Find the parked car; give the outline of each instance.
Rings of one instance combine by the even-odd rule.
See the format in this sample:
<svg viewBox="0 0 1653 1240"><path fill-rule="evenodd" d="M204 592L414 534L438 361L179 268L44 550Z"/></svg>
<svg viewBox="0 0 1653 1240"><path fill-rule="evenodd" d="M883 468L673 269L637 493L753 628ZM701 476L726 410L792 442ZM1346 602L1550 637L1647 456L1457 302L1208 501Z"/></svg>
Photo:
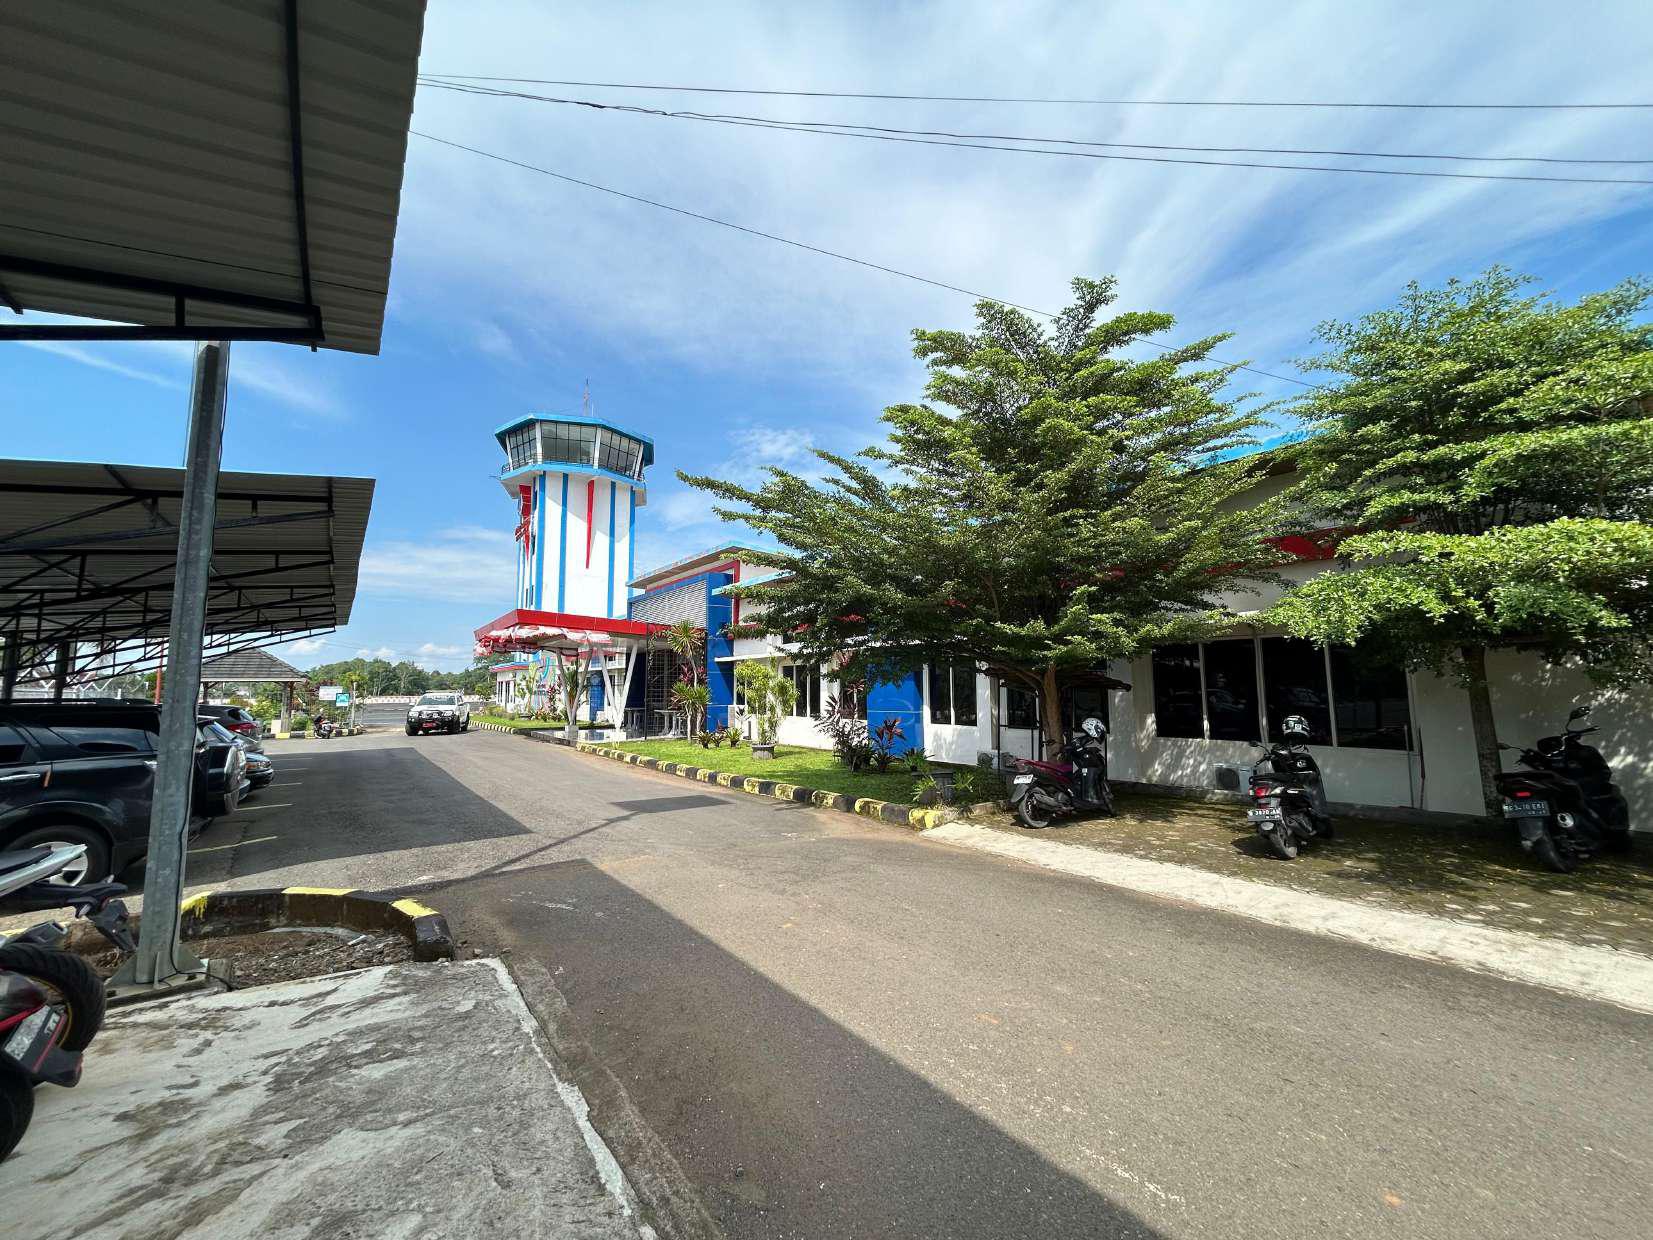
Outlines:
<svg viewBox="0 0 1653 1240"><path fill-rule="evenodd" d="M213 718L227 730L241 737L246 742L244 748L253 752L263 752L262 726L258 718L245 708L231 705L216 705L204 704L197 707L197 717Z"/></svg>
<svg viewBox="0 0 1653 1240"><path fill-rule="evenodd" d="M441 731L452 733L468 731L470 720L469 706L463 699L463 695L456 691L436 691L423 694L409 710L405 727L406 734L410 736L429 731Z"/></svg>
<svg viewBox="0 0 1653 1240"><path fill-rule="evenodd" d="M36 702L0 703L0 850L71 844L85 845L86 854L61 877L73 886L102 881L142 858L147 850L160 715L153 704L71 700L60 704ZM198 823L233 812L247 786L245 754L232 737L214 722L210 731L198 723L193 811Z"/></svg>

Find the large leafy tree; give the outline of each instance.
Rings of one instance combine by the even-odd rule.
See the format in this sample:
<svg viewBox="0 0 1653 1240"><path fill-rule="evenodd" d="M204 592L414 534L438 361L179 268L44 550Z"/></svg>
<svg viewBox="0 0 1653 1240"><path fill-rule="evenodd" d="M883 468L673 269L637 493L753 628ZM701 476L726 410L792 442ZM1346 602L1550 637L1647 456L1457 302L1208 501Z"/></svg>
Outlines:
<svg viewBox="0 0 1653 1240"><path fill-rule="evenodd" d="M1430 289L1411 284L1397 305L1351 322L1328 322L1318 330L1329 350L1304 365L1337 378L1298 402L1297 411L1316 431L1299 449L1304 480L1295 497L1323 523L1351 534L1339 547L1345 570L1316 578L1286 597L1271 614L1287 630L1323 643L1367 639L1415 666L1456 672L1468 690L1487 811L1497 814L1496 779L1500 766L1486 667L1486 649L1519 645L1583 667L1601 684L1616 685L1649 680L1653 658L1653 325L1635 322L1653 288L1635 280L1567 305L1528 290L1529 279L1496 267L1477 279Z"/></svg>
<svg viewBox="0 0 1653 1240"><path fill-rule="evenodd" d="M1266 578L1279 557L1267 538L1279 531L1274 505L1235 502L1256 481L1255 464L1233 458L1258 422L1221 396L1234 367L1208 361L1219 335L1144 359L1125 355L1134 343L1172 327L1171 315L1143 311L1100 317L1114 299L1114 281L1078 279L1074 303L1047 327L1018 310L987 300L976 305L976 331L914 331L915 353L929 367L928 403L892 405L883 415L889 440L851 458L819 451L830 472L818 483L774 467L757 489L710 477L682 477L719 498L718 513L774 537L782 548L762 558L780 573L736 591L751 603L742 627L798 642L805 657L830 662L848 654L873 673L928 658L973 662L1040 696L1047 744L1061 737L1060 689L1157 642L1198 637L1233 621L1219 603L1223 592Z"/></svg>

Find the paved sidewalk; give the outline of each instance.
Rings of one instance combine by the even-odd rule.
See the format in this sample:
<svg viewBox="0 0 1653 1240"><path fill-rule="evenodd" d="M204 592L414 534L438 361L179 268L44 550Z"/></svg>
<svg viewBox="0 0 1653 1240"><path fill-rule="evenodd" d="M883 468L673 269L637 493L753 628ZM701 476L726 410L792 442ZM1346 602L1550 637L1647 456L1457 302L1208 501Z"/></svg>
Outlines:
<svg viewBox="0 0 1653 1240"><path fill-rule="evenodd" d="M462 1240L554 1236L615 1240L654 1234L638 1226L620 1170L585 1118L584 1099L554 1076L523 998L498 961L478 960L456 964L396 965L116 1011L88 1052L84 1080L74 1089L41 1088L34 1125L0 1172L8 1240L98 1236L104 1240L301 1240Z"/></svg>
<svg viewBox="0 0 1653 1240"><path fill-rule="evenodd" d="M1119 817L1070 820L1042 832L1025 832L1006 813L980 818L980 824L1006 833L1192 867L1218 874L1338 899L1593 946L1625 949L1653 957L1653 838L1640 837L1634 856L1596 858L1572 874L1552 873L1522 852L1505 825L1424 825L1356 818L1336 818L1336 838L1283 863L1262 846L1239 806L1152 795L1125 794L1118 797Z"/></svg>

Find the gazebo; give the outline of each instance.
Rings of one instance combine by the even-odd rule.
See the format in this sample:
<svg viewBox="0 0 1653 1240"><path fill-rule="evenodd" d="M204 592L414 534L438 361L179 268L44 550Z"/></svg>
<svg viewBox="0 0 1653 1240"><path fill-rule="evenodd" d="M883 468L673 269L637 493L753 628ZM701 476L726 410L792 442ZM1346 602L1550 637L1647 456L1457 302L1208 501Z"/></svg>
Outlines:
<svg viewBox="0 0 1653 1240"><path fill-rule="evenodd" d="M235 652L203 662L201 670L201 689L204 700L213 685L256 683L277 683L283 686L281 711L278 731L289 731L292 713L294 685L308 682L309 677L263 649L252 648Z"/></svg>

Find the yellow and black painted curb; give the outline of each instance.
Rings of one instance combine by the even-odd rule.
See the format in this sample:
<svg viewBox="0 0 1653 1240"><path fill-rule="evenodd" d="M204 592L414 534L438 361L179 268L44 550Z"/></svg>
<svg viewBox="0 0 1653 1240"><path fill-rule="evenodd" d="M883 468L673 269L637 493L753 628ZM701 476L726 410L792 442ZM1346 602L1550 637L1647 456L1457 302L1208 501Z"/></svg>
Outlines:
<svg viewBox="0 0 1653 1240"><path fill-rule="evenodd" d="M374 895L360 890L300 887L201 892L181 904L182 938L191 939L213 934L247 933L276 927L333 926L364 931L388 931L398 933L412 945L415 960L455 959L455 942L444 915L416 900Z"/></svg>
<svg viewBox="0 0 1653 1240"><path fill-rule="evenodd" d="M580 751L677 776L761 796L852 813L879 821L925 831L950 820L956 815L947 808L917 808L870 798L860 798L778 781L697 767L689 764L661 760L647 755L588 742L576 745Z"/></svg>

